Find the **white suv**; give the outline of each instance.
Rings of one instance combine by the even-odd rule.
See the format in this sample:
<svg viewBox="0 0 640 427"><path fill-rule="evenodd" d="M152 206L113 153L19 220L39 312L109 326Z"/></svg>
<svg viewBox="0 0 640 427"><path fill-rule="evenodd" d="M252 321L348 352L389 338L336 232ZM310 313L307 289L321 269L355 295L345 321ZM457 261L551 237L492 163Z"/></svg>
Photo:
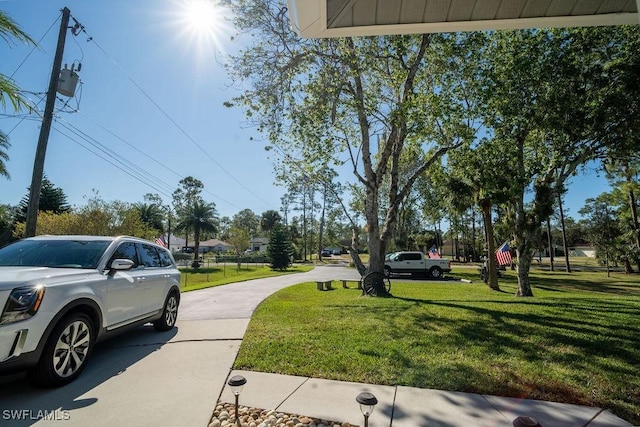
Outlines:
<svg viewBox="0 0 640 427"><path fill-rule="evenodd" d="M61 386L77 378L84 368L96 342L127 329L151 322L157 330L166 331L173 328L177 318L180 295L180 274L171 253L165 248L145 240L129 237L74 236L40 236L19 241L0 249L0 373L27 370L29 379L36 384L47 386Z"/></svg>

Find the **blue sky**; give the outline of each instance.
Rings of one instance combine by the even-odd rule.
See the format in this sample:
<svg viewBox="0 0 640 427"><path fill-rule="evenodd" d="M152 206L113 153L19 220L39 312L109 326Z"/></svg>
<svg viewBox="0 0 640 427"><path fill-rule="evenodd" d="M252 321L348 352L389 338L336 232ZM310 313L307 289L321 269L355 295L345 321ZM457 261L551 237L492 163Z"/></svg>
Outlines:
<svg viewBox="0 0 640 427"><path fill-rule="evenodd" d="M205 184L204 199L215 203L220 215L232 215L244 208L250 208L259 214L269 209L279 209L283 189L273 184L272 164L263 148L259 134L243 125L244 118L240 109L228 109L222 105L236 94L220 63L238 47L229 41L234 31L215 21L216 33L209 34L190 19L184 1L118 0L102 1L0 0L0 7L37 41L50 29L36 50L27 58L32 48L22 45L8 46L0 41L0 72L13 78L22 89L33 92L29 96L36 104L43 97L48 85L60 23L60 11L65 5L88 32L74 37L68 32L63 63L83 62L79 76L83 84L65 110L59 111L64 102L59 102L47 150L45 173L54 184L64 190L71 205L82 205L95 188L105 200L141 201L145 193L158 193L168 202L180 179L191 174ZM0 129L11 134L8 167L11 179L0 178L0 203L18 204L31 182L34 155L39 133L39 120L34 115L22 121L0 115ZM77 133L87 135L152 176L157 188L148 186L82 147L86 146L103 157L112 160L80 137ZM74 113L63 112L71 109L79 109Z"/></svg>
<svg viewBox="0 0 640 427"><path fill-rule="evenodd" d="M222 104L237 94L220 63L240 47L230 39L234 32L223 22L207 16L205 12L186 8L191 0L66 0L0 0L0 6L36 40L42 39L39 49L0 42L0 73L11 76L22 89L32 92L28 96L43 109L60 22L60 10L66 6L87 31L75 37L68 32L63 64L82 62L81 86L66 107L59 100L47 150L45 173L54 184L64 190L71 205L82 205L95 189L104 200L142 201L144 193L158 193L168 202L181 177L194 176L205 184L204 199L215 203L221 216L231 216L246 207L259 214L270 209L278 210L284 189L274 184L272 162L256 130L245 127L242 110L225 108ZM9 117L14 112L0 110L0 129L9 135L11 146L7 166L12 179L0 178L0 203L18 204L30 184L40 120L35 116ZM609 190L606 181L596 176L592 168L572 180L565 202L570 216L576 216L585 199ZM137 179L108 162L116 162L96 146L105 147L143 171ZM129 165L118 162L121 168L130 170ZM155 188L146 184L151 179Z"/></svg>

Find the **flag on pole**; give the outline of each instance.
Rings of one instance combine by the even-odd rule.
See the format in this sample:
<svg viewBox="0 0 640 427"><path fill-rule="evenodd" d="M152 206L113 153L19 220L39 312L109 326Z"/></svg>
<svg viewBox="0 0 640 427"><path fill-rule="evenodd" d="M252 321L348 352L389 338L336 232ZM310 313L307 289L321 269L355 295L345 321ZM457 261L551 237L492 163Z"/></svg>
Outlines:
<svg viewBox="0 0 640 427"><path fill-rule="evenodd" d="M505 242L496 252L496 258L499 266L507 265L510 265L512 261L512 258L508 242Z"/></svg>
<svg viewBox="0 0 640 427"><path fill-rule="evenodd" d="M155 239L155 243L166 248L167 246L164 236L161 236Z"/></svg>
<svg viewBox="0 0 640 427"><path fill-rule="evenodd" d="M437 249L435 245L433 245L430 249L428 253L429 258L432 259L439 259L441 258L437 251Z"/></svg>

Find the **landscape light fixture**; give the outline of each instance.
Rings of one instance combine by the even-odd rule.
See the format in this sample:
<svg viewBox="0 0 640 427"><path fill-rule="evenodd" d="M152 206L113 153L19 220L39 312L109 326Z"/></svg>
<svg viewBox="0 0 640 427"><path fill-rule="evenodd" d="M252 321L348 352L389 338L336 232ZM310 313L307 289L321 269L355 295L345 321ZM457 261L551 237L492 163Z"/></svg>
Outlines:
<svg viewBox="0 0 640 427"><path fill-rule="evenodd" d="M241 425L238 415L239 396L243 388L247 381L246 378L240 375L235 375L229 379L227 383L229 386L232 393L235 397L235 417L237 426L240 427Z"/></svg>
<svg viewBox="0 0 640 427"><path fill-rule="evenodd" d="M532 417L526 416L520 416L515 419L514 418L513 425L515 427L542 427L540 423L538 423L536 419Z"/></svg>
<svg viewBox="0 0 640 427"><path fill-rule="evenodd" d="M364 427L368 427L368 419L375 407L378 402L376 397L372 393L368 392L362 392L356 397L356 401L360 404L360 409L364 417Z"/></svg>

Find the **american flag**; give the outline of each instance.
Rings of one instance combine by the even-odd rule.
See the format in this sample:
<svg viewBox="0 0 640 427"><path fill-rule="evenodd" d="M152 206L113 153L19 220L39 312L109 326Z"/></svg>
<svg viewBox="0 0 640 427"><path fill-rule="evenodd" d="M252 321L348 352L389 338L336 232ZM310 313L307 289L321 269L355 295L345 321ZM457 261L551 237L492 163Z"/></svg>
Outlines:
<svg viewBox="0 0 640 427"><path fill-rule="evenodd" d="M496 252L496 258L499 266L507 265L511 264L512 260L512 258L508 242L505 242Z"/></svg>
<svg viewBox="0 0 640 427"><path fill-rule="evenodd" d="M430 249L428 253L429 258L432 259L439 259L441 258L437 251L437 249L435 245L433 245Z"/></svg>
<svg viewBox="0 0 640 427"><path fill-rule="evenodd" d="M167 246L164 236L161 236L155 239L155 243L166 248Z"/></svg>

